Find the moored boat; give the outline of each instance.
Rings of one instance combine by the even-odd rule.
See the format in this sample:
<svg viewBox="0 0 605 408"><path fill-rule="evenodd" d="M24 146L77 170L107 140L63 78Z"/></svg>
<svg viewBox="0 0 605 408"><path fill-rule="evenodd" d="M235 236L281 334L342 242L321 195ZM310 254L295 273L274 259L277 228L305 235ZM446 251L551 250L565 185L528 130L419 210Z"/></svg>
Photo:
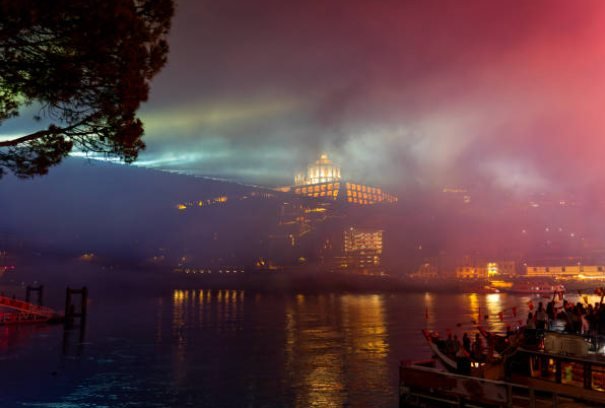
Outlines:
<svg viewBox="0 0 605 408"><path fill-rule="evenodd" d="M544 336L538 347L526 348L520 337L517 344L510 344L508 351L498 358L478 362L470 372L462 374L455 363L454 359L445 352L443 345L430 331L422 330L434 354L444 366L448 372L431 367L425 362L420 365L409 363L402 363L400 370L400 406L449 406L452 402L468 406L479 406L483 407L496 406L555 406L567 401L575 407L605 406L605 355L596 349L581 335L544 332Z"/></svg>
<svg viewBox="0 0 605 408"><path fill-rule="evenodd" d="M524 282L514 282L511 287L505 288L501 288L502 292L525 295L551 295L554 293L565 293L565 286L560 284L555 284L544 282L522 281Z"/></svg>
<svg viewBox="0 0 605 408"><path fill-rule="evenodd" d="M501 355L494 349L493 344L489 344L483 351L480 356L472 355L461 347L457 350L448 350L447 341L442 339L434 332L424 329L422 332L434 356L447 371L454 373L462 373L484 378L490 378L499 377L500 365L502 361Z"/></svg>

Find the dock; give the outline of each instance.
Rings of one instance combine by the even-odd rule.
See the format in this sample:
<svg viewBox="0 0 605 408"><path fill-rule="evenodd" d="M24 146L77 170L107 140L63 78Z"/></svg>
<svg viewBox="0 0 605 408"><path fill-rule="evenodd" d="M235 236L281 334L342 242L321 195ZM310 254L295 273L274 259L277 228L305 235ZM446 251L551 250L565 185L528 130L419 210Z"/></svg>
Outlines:
<svg viewBox="0 0 605 408"><path fill-rule="evenodd" d="M51 321L59 317L53 309L39 305L5 296L0 296L0 309L3 309L0 313L0 325L5 324L43 323Z"/></svg>
<svg viewBox="0 0 605 408"><path fill-rule="evenodd" d="M73 328L77 319L80 327L84 327L86 323L88 296L88 289L84 287L80 289L66 288L65 310L63 316L53 309L42 305L44 288L41 284L38 286L27 286L25 300L16 299L14 295L11 297L0 295L0 325L12 325L46 323L64 323L66 328ZM30 302L32 294L37 294L37 303Z"/></svg>

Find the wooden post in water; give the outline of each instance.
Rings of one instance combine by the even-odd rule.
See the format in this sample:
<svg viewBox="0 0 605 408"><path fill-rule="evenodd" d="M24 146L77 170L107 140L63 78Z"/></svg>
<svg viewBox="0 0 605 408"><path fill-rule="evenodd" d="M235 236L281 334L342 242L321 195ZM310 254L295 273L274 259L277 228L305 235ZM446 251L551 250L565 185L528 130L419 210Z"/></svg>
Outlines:
<svg viewBox="0 0 605 408"><path fill-rule="evenodd" d="M70 354L70 345L72 342L70 339L73 333L74 322L77 317L80 323L76 326L79 328L79 335L77 341L77 355L81 354L83 350L84 344L86 326L88 295L87 286L80 289L72 289L67 287L66 291L65 312L63 342L63 354L66 355ZM79 295L80 299L79 305L73 302L74 298Z"/></svg>
<svg viewBox="0 0 605 408"><path fill-rule="evenodd" d="M26 288L26 299L25 297L26 302L30 303L31 301L31 296L32 292L36 292L37 294L37 304L40 306L44 305L43 304L43 294L44 286L42 285L38 285L37 287L28 285Z"/></svg>
<svg viewBox="0 0 605 408"><path fill-rule="evenodd" d="M65 312L65 327L68 328L72 327L74 323L74 319L78 318L80 327L82 328L86 325L88 291L86 286L80 289L72 289L67 287L66 291ZM80 299L79 310L76 310L76 306L73 302L72 295L80 295Z"/></svg>

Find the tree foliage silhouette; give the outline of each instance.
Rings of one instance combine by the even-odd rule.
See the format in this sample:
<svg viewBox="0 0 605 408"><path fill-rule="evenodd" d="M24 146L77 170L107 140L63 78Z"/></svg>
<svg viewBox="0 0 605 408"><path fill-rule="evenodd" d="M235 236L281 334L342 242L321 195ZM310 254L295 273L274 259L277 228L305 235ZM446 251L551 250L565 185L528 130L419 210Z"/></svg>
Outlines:
<svg viewBox="0 0 605 408"><path fill-rule="evenodd" d="M10 139L0 138L0 178L7 170L24 178L47 173L49 167L57 164L74 149L87 152L96 152L119 158L129 163L135 160L140 150L144 148L142 123L135 114L140 104L148 98L150 81L166 63L168 48L166 39L174 9L173 0L0 0L0 127L9 119L17 117L24 106L31 105L40 110L33 119L39 121L41 129L29 134Z"/></svg>

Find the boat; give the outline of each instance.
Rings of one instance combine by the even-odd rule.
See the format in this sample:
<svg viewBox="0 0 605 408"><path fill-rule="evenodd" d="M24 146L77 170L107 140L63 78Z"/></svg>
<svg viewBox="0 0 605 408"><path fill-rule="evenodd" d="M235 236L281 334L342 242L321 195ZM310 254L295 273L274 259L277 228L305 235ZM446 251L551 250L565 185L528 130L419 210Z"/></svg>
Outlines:
<svg viewBox="0 0 605 408"><path fill-rule="evenodd" d="M584 336L545 331L538 344L532 343L526 345L522 339L536 334L527 328L518 341L499 357L475 363L469 373L461 373L453 358L445 353L439 340L427 330L422 331L437 360L441 362L445 369L436 369L436 364L425 361L420 363L402 362L400 366L400 407L451 406L453 402L458 405L484 407L558 406L569 402L573 407L605 406L605 354Z"/></svg>
<svg viewBox="0 0 605 408"><path fill-rule="evenodd" d="M453 356L446 351L445 348L444 340L441 340L437 334L427 329L423 329L422 333L433 354L448 371L453 372L458 372L458 365L455 356Z"/></svg>
<svg viewBox="0 0 605 408"><path fill-rule="evenodd" d="M446 349L446 341L442 339L434 332L424 329L422 332L434 356L448 372L457 373L466 373L473 376L490 378L500 376L497 372L501 369L499 366L502 361L501 355L493 348L493 344L488 345L485 353L478 359L473 358L462 350L458 355L454 355Z"/></svg>
<svg viewBox="0 0 605 408"><path fill-rule="evenodd" d="M514 347L518 344L521 331L517 331L504 334L489 331L482 326L477 326L477 329L481 335L485 338L488 344L493 344L494 350L498 353L502 354L512 347Z"/></svg>
<svg viewBox="0 0 605 408"><path fill-rule="evenodd" d="M553 293L557 293L561 294L565 293L565 286L560 284L553 284L545 282L540 282L525 281L521 282L514 282L511 287L505 288L501 288L501 291L506 293L526 295L553 295Z"/></svg>

